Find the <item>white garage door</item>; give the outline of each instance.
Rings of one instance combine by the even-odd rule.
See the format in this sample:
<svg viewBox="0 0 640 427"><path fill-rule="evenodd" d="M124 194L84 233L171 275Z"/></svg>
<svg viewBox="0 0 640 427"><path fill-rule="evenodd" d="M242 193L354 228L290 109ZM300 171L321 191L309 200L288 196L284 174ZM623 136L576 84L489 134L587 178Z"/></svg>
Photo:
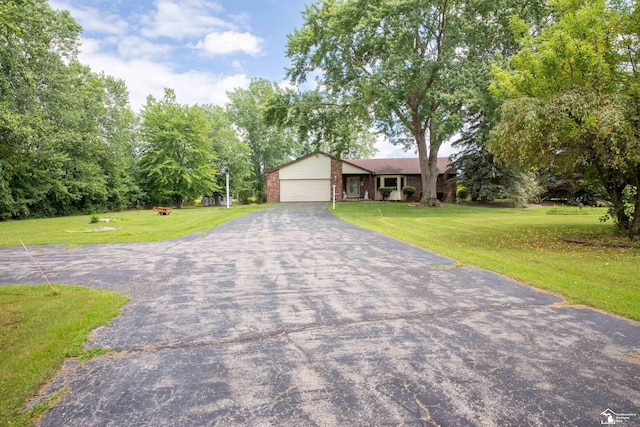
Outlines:
<svg viewBox="0 0 640 427"><path fill-rule="evenodd" d="M330 179L298 179L294 180L280 180L280 202L286 202L320 201L330 201L330 196L331 190Z"/></svg>

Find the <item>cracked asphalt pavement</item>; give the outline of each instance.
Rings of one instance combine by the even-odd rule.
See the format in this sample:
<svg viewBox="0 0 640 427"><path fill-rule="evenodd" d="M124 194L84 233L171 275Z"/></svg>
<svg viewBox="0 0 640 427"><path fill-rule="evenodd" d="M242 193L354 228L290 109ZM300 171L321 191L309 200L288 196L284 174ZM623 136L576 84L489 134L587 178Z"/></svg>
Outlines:
<svg viewBox="0 0 640 427"><path fill-rule="evenodd" d="M53 282L101 288L127 293L132 300L110 325L94 331L87 345L92 348L108 347L115 351L83 363L68 361L44 394L69 386L59 403L41 419L39 426L202 426L206 425L303 426L596 426L606 419L600 414L607 408L617 413L637 414L620 425L640 425L640 324L590 309L568 306L560 298L477 268L455 268L455 261L338 220L323 204L280 204L234 219L210 231L206 236L194 235L158 243L94 245L79 247L45 246L35 249L35 258ZM39 273L21 248L0 248L0 283L42 283Z"/></svg>

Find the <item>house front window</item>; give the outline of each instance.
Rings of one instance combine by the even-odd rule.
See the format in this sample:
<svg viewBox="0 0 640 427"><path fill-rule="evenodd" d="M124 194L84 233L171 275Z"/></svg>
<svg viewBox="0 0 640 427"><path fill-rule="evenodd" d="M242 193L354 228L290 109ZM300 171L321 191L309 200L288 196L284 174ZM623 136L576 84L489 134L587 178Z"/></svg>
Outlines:
<svg viewBox="0 0 640 427"><path fill-rule="evenodd" d="M384 187L390 187L397 191L398 188L398 177L384 177Z"/></svg>
<svg viewBox="0 0 640 427"><path fill-rule="evenodd" d="M384 175L376 177L376 198L378 200L382 199L382 195L377 191L379 187L389 187L393 188L388 200L403 200L402 187L406 185L406 177L398 175Z"/></svg>

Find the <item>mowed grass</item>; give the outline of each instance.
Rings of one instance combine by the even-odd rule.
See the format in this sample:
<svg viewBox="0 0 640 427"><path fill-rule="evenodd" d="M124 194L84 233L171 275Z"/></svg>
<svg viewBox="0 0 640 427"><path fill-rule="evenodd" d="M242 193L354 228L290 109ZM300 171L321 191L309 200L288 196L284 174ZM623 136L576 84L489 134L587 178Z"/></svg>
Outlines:
<svg viewBox="0 0 640 427"><path fill-rule="evenodd" d="M594 241L613 232L612 222L601 223L598 215L548 215L549 208L514 209L451 205L441 209L430 209L411 207L401 203L341 203L334 212L338 217L362 227L378 231L407 242L453 258L464 265L481 267L507 276L541 289L548 290L563 296L569 303L586 305L640 321L640 247L625 248L582 245L561 240L561 236L586 237Z"/></svg>
<svg viewBox="0 0 640 427"><path fill-rule="evenodd" d="M261 208L266 205L243 205L231 207L228 211L225 207L203 207L176 209L169 215L158 215L151 210L143 210L98 214L98 218L106 220L91 224L91 215L87 215L39 219L15 220L0 222L0 246L19 246L21 240L27 245L54 244L66 244L75 245L105 243L142 242L159 241L178 237L197 232L204 232L228 220Z"/></svg>
<svg viewBox="0 0 640 427"><path fill-rule="evenodd" d="M87 358L101 352L93 350L85 351L81 347L93 329L106 324L119 313L121 308L127 300L124 296L110 292L74 286L55 285L55 292L47 285L28 286L0 285L0 425L15 426L29 426L35 423L39 415L46 411L52 402L44 402L25 412L21 411L23 404L37 394L40 388L55 374L67 357Z"/></svg>

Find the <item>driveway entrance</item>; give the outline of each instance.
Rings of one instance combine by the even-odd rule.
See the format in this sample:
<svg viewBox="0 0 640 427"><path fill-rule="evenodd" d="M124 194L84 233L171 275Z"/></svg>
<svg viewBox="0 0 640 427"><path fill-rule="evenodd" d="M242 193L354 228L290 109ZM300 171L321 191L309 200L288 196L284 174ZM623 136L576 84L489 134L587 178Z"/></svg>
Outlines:
<svg viewBox="0 0 640 427"><path fill-rule="evenodd" d="M454 267L455 261L341 221L326 210L326 204L278 204L225 223L203 237L196 235L159 243L94 245L69 249L49 245L38 250L37 260L53 282L104 288L127 293L132 299L117 319L92 335L89 347L109 347L115 351L82 364L69 362L46 392L69 386L59 405L44 416L41 426L153 426L238 425L317 426L388 425L497 426L600 425L605 410L636 415L626 425L640 425L640 324L588 309L566 306L561 299L484 270ZM0 283L38 283L42 281L20 248L0 248Z"/></svg>

